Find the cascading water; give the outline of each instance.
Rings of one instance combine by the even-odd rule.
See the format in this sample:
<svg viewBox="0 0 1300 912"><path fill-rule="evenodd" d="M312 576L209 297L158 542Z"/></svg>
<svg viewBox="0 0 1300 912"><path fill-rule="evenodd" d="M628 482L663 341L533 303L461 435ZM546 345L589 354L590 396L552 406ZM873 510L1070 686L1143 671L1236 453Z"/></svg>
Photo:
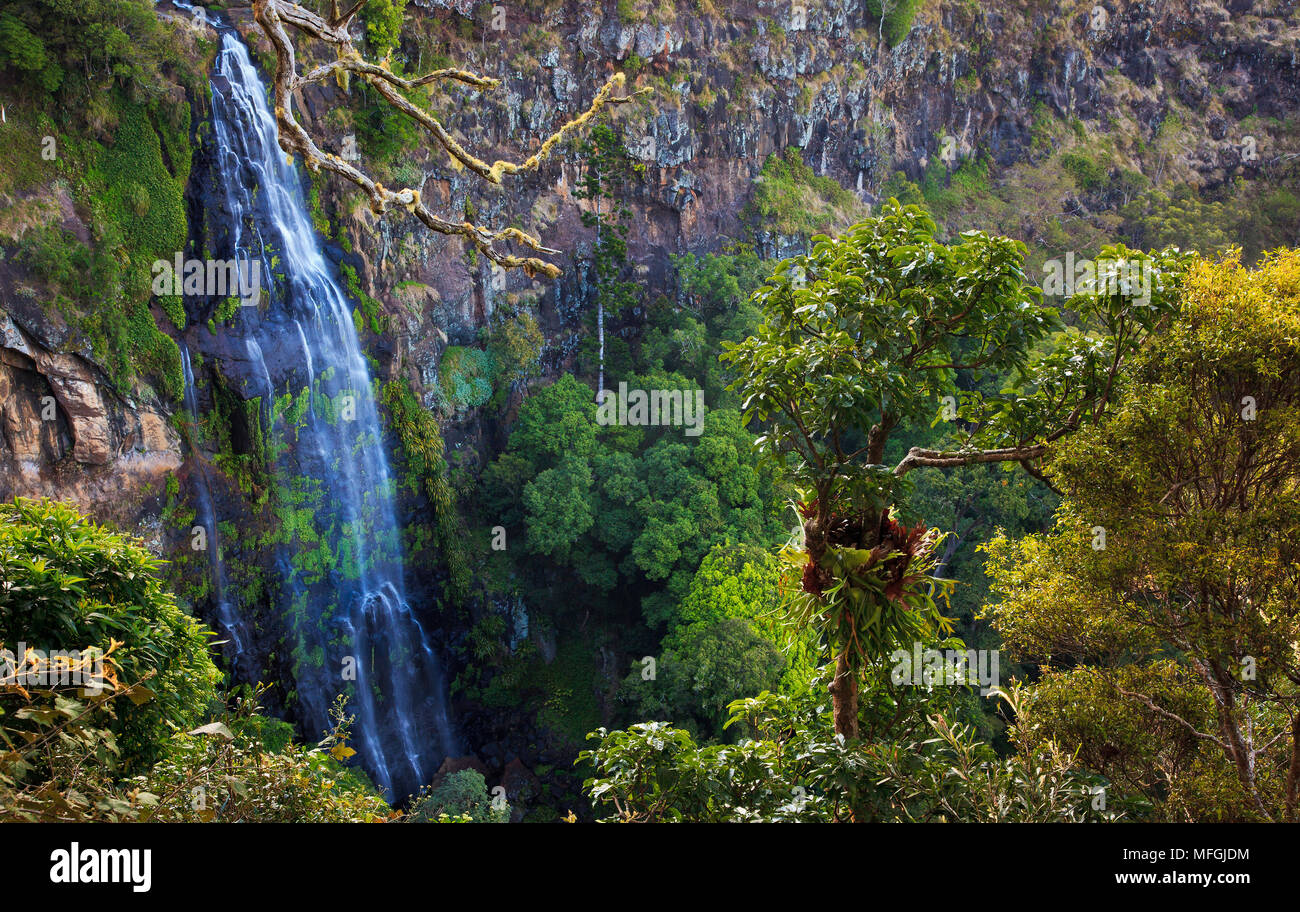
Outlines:
<svg viewBox="0 0 1300 912"><path fill-rule="evenodd" d="M236 669L244 650L241 621L231 598L224 563L221 557L219 537L207 465L200 450L200 420L196 388L189 349L183 343L180 347L184 380L184 403L191 420L191 434L192 458L196 466L194 485L197 503L196 518L206 537L206 548L211 576L212 598L221 625L230 640L227 653Z"/></svg>
<svg viewBox="0 0 1300 912"><path fill-rule="evenodd" d="M349 693L349 711L356 715L356 747L373 779L400 799L427 783L443 758L456 752L438 656L407 600L403 578L401 531L394 513L394 485L384 448L370 372L358 340L351 307L312 227L299 176L279 146L265 88L236 33L222 27L220 50L212 78L213 183L217 211L208 211L212 247L229 258L260 263L262 304L239 307L233 334L243 337L237 348L226 341L225 358L234 364L245 401L257 403L255 423L266 429L271 496L283 526L294 532L273 542L279 575L269 600L292 645L297 711L317 732L328 728L330 706L337 693ZM200 512L211 510L211 495L198 493Z"/></svg>

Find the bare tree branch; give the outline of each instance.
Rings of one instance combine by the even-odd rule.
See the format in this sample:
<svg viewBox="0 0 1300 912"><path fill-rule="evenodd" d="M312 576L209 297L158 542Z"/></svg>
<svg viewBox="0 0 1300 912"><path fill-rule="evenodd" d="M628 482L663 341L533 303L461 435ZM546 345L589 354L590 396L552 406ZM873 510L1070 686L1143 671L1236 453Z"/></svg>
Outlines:
<svg viewBox="0 0 1300 912"><path fill-rule="evenodd" d="M1029 459L1020 460L1021 467L1030 475L1045 485L1046 487L1059 496L1064 496L1064 492L1054 484L1052 480L1038 467Z"/></svg>
<svg viewBox="0 0 1300 912"><path fill-rule="evenodd" d="M1209 741L1218 745L1226 751L1230 750L1227 743L1221 739L1210 734L1201 731L1191 723L1178 715L1157 705L1151 698L1146 695L1129 691L1117 685L1113 685L1119 693L1141 703L1157 715L1181 726L1196 738Z"/></svg>
<svg viewBox="0 0 1300 912"><path fill-rule="evenodd" d="M894 475L900 477L913 469L921 467L953 467L979 463L1004 462L1021 462L1042 457L1047 451L1047 445L1030 446L983 450L944 451L912 447L906 457L900 461L893 471Z"/></svg>
<svg viewBox="0 0 1300 912"><path fill-rule="evenodd" d="M400 205L435 232L464 237L493 262L505 268L521 268L529 275L540 273L555 278L560 268L537 257L517 256L496 249L495 243L509 240L538 253L557 256L559 251L543 246L539 239L517 228L494 230L465 220L457 222L439 217L422 202L421 187L386 188L359 168L330 153L321 151L292 113L293 93L304 86L352 73L373 87L386 101L429 133L458 167L466 168L490 183L501 185L503 175L517 175L538 168L559 143L609 106L627 103L650 89L644 89L630 95L614 95L626 83L623 74L616 74L603 86L587 109L545 140L535 154L519 164L498 160L490 165L463 148L429 112L409 101L402 93L441 80L456 81L484 91L499 86L499 80L456 68L437 70L412 80L393 74L385 63L376 64L365 61L353 46L347 25L368 0L358 0L346 13L339 14L337 0L333 0L329 22L293 0L253 0L255 19L276 50L277 66L275 77L276 115L280 145L289 155L301 155L308 169L332 171L359 187L369 196L372 211L380 215ZM335 47L336 59L305 74L298 73L295 50L286 25Z"/></svg>

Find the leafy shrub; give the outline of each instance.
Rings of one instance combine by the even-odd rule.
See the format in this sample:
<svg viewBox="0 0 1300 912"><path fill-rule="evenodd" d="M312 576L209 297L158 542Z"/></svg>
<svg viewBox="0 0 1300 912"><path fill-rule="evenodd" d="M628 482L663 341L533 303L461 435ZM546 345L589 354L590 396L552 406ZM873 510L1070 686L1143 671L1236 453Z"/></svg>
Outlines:
<svg viewBox="0 0 1300 912"><path fill-rule="evenodd" d="M149 4L137 0L81 0L72 11L60 0L7 0L5 12L0 13L0 69L11 69L20 74L31 88L48 96L59 94L60 108L78 119L85 116L85 101L94 101L96 93L102 97L104 85L126 87L139 96L158 96L165 92L159 70L164 63L175 63L175 48L169 45L166 33Z"/></svg>
<svg viewBox="0 0 1300 912"><path fill-rule="evenodd" d="M1001 759L949 710L923 704L915 708L925 723L876 742L847 740L835 734L825 705L767 693L731 704L731 725L744 721L758 734L735 745L699 746L688 732L661 722L640 723L621 731L598 730L589 736L597 745L579 756L594 766L596 774L583 784L596 808L613 811L605 820L627 822L729 822L938 821L1067 822L1108 818L1091 809L1091 780L1074 766L1072 758L1046 743ZM889 703L887 713L907 713L883 690L875 691ZM1020 708L1020 696L1009 694L1013 709Z"/></svg>
<svg viewBox="0 0 1300 912"><path fill-rule="evenodd" d="M1075 180L1081 189L1088 192L1098 189L1106 180L1108 172L1104 165L1083 154L1072 152L1066 152L1061 155L1061 165Z"/></svg>
<svg viewBox="0 0 1300 912"><path fill-rule="evenodd" d="M846 226L863 210L856 196L832 178L817 175L803 160L799 149L790 146L784 153L773 153L766 161L755 183L753 196L741 215L758 229L786 235L819 233Z"/></svg>
<svg viewBox="0 0 1300 912"><path fill-rule="evenodd" d="M285 740L284 725L259 715L257 691L239 700L234 711L194 731L177 735L167 759L128 785L162 797L145 819L160 822L383 822L396 816L362 772L342 765L355 752L347 745L353 719L345 713L344 698L338 698L331 711L333 727L319 744L310 748Z"/></svg>
<svg viewBox="0 0 1300 912"><path fill-rule="evenodd" d="M492 314L489 328L484 331L490 363L494 366L498 389L494 397L493 405L498 405L514 383L527 384L541 375L541 352L546 342L534 314L523 305L506 301L498 304Z"/></svg>
<svg viewBox="0 0 1300 912"><path fill-rule="evenodd" d="M381 822L396 816L361 772L342 766L352 751L347 744L352 718L345 716L341 699L333 708L334 728L316 748L303 748L288 741L289 725L258 714L259 689L240 697L232 711L222 711L211 723L170 737L165 758L148 771L124 782L113 779L107 761L116 751L115 737L103 722L113 717L111 704L132 693L128 688L118 687L92 699L77 699L68 691L29 692L20 702L13 693L8 702L20 704L10 716L33 720L34 729L23 733L20 745L8 723L0 727L0 821L59 822Z"/></svg>
<svg viewBox="0 0 1300 912"><path fill-rule="evenodd" d="M43 42L27 28L22 21L8 11L0 15L0 68L9 68L33 74L40 85L48 92L56 90L64 78L62 69L47 51Z"/></svg>
<svg viewBox="0 0 1300 912"><path fill-rule="evenodd" d="M910 180L903 171L897 170L882 184L880 196L885 199L893 198L903 205L924 205L925 198L919 185L915 182Z"/></svg>
<svg viewBox="0 0 1300 912"><path fill-rule="evenodd" d="M495 370L493 359L489 353L481 349L451 346L444 353L440 366L441 389L447 402L456 410L480 407L488 402L492 395Z"/></svg>
<svg viewBox="0 0 1300 912"><path fill-rule="evenodd" d="M409 817L412 822L437 822L444 816L454 819L465 818L472 822L485 823L507 823L510 816L510 806L503 801L495 801L488 791L483 775L474 769L465 769L449 774L437 787L424 789L413 802L409 811Z"/></svg>
<svg viewBox="0 0 1300 912"><path fill-rule="evenodd" d="M367 42L374 53L381 58L387 56L397 45L400 39L406 0L371 0L360 10L360 19L365 28Z"/></svg>
<svg viewBox="0 0 1300 912"><path fill-rule="evenodd" d="M368 328L377 335L388 329L388 319L383 313L382 305L362 289L359 277L355 269L347 263L341 263L340 272L350 296L359 303L359 309L354 309L353 313L355 328L359 334Z"/></svg>
<svg viewBox="0 0 1300 912"><path fill-rule="evenodd" d="M452 593L459 601L467 593L470 585L470 573L465 554L463 525L456 509L455 497L448 479L441 430L435 417L419 403L407 382L391 381L383 387L382 400L390 421L400 440L405 468L403 483L410 492L424 492L434 510L436 534L440 552L448 566Z"/></svg>
<svg viewBox="0 0 1300 912"><path fill-rule="evenodd" d="M359 82L356 89L362 107L356 110L353 121L358 142L368 158L383 167L395 161L401 153L415 147L419 139L419 131L414 122L384 100L374 89ZM402 68L399 61L393 61L391 67L394 72L400 75ZM420 100L414 97L413 103L420 104Z"/></svg>
<svg viewBox="0 0 1300 912"><path fill-rule="evenodd" d="M870 14L880 20L879 33L891 47L900 42L909 32L915 16L921 5L922 0L869 0L868 7Z"/></svg>
<svg viewBox="0 0 1300 912"><path fill-rule="evenodd" d="M108 651L115 639L123 645L112 654L123 683L143 686L137 693L152 697L145 702L119 707L110 728L117 738L123 772L138 771L161 756L161 746L174 731L191 729L212 706L219 674L207 651L211 632L181 610L156 576L161 564L137 541L94 523L64 503L20 499L0 506L0 641L12 648L20 642L45 651L96 648Z"/></svg>
<svg viewBox="0 0 1300 912"><path fill-rule="evenodd" d="M655 679L645 680L640 666L635 667L622 684L623 697L635 701L634 718L669 719L698 738L721 740L728 720L727 705L750 694L775 689L786 663L775 644L763 636L750 620L735 617L689 625L671 640L658 664Z"/></svg>

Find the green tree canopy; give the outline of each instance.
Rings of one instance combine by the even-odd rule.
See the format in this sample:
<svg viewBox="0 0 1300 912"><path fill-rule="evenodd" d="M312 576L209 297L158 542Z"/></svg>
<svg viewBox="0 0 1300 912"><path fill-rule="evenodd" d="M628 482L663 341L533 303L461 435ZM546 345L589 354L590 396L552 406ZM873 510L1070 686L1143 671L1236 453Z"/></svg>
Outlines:
<svg viewBox="0 0 1300 912"><path fill-rule="evenodd" d="M676 605L687 593L700 561L713 545L730 540L776 544L784 533L777 518L771 473L759 467L751 436L734 410L706 411L703 433L692 437L677 426L645 427L597 424L592 390L569 375L535 392L522 405L505 452L484 471L485 506L504 526L514 527L531 563L542 578L553 578L557 569L566 576L566 604L577 593L616 612L640 604L641 619L656 628L672 620ZM630 388L692 390L692 384L678 374L627 378Z"/></svg>
<svg viewBox="0 0 1300 912"><path fill-rule="evenodd" d="M464 769L448 774L437 786L423 791L413 802L409 812L411 822L437 822L444 815L448 818L480 823L507 823L510 816L510 807L505 801L495 801L487 789L483 775L475 769Z"/></svg>
<svg viewBox="0 0 1300 912"><path fill-rule="evenodd" d="M1300 639L1300 331L1300 253L1289 251L1270 256L1256 272L1234 260L1198 263L1188 272L1177 320L1150 340L1119 385L1117 402L1103 421L1062 442L1049 465L1065 494L1051 534L992 543L990 565L1000 599L986 610L1014 656L1042 666L1037 714L1044 736L1057 739L1128 794L1154 804L1156 816L1166 819L1295 819L1300 780L1300 670L1295 645Z"/></svg>
<svg viewBox="0 0 1300 912"><path fill-rule="evenodd" d="M839 658L835 689L838 731L856 734L856 671L895 642L924 637L927 629L946 626L935 603L934 554L937 537L920 526L905 528L891 514L908 471L927 466L947 468L987 462L1019 462L1034 472L1050 443L1105 411L1118 370L1167 310L1178 270L1118 247L1107 252L1093 286L1074 296L1080 325L1050 345L1050 336L1063 328L1054 310L1045 306L1024 273L1025 247L1018 242L972 230L950 245L937 240L935 223L920 209L890 200L879 217L859 224L837 239L818 237L810 254L783 261L756 297L765 319L754 337L726 348L723 358L735 368L746 417L764 424L760 448L800 487L803 541L790 558L805 567L800 617L821 629ZM949 452L913 446L892 470L883 461L891 434L942 413L946 406L960 445ZM1002 395L957 386L961 371L977 380L985 372L1014 374L1017 382Z"/></svg>

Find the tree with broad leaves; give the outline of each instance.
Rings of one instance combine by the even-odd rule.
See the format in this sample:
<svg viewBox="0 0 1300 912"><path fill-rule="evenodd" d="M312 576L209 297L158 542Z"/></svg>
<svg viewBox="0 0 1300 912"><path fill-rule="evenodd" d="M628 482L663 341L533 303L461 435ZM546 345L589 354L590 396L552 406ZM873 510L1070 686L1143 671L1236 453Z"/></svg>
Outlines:
<svg viewBox="0 0 1300 912"><path fill-rule="evenodd" d="M1281 250L1250 270L1233 254L1220 263L1197 262L1184 277L1179 313L1136 357L1106 418L1061 442L1052 456L1053 479L1066 491L1051 532L988 545L996 599L985 609L1013 657L1039 665L1032 716L1043 736L1078 754L1086 766L1109 777L1116 792L1147 801L1155 818L1166 820L1300 820L1300 498L1300 251Z"/></svg>
<svg viewBox="0 0 1300 912"><path fill-rule="evenodd" d="M440 81L458 82L475 89L489 90L500 86L497 79L456 68L442 68L413 79L396 75L385 61L370 63L354 48L350 25L369 0L358 0L342 12L338 0L330 0L330 14L325 18L293 0L253 0L254 17L276 51L277 65L274 79L279 143L289 155L301 155L312 172L325 168L356 185L368 195L372 210L382 215L397 205L407 210L434 232L463 237L497 265L555 277L560 269L535 256L519 256L501 251L496 245L511 241L534 252L554 256L560 251L544 247L539 239L515 227L494 230L467 220L453 221L434 214L422 200L422 187L386 188L356 166L331 153L323 152L293 114L293 94L305 86L331 79L359 78L375 89L384 100L427 132L449 157L454 168L467 169L489 183L500 185L505 175L518 175L536 169L566 137L579 130L603 108L628 102L648 89L624 96L616 95L626 82L622 74L615 74L599 91L588 108L545 140L534 154L520 164L501 160L489 164L464 148L433 114L404 95ZM304 73L298 71L296 51L287 27L333 46L335 59Z"/></svg>
<svg viewBox="0 0 1300 912"><path fill-rule="evenodd" d="M938 531L900 525L893 510L912 469L1014 461L1045 480L1043 464L1052 442L1105 412L1121 368L1171 308L1182 258L1173 250L1154 258L1119 247L1104 249L1092 283L1072 298L1079 321L1067 330L1024 273L1025 245L1010 239L969 231L949 245L936 239L936 225L921 209L888 201L881 216L853 227L838 239L818 236L811 253L783 261L754 299L766 317L755 336L727 348L722 357L735 370L747 417L765 426L757 446L785 470L802 493L800 541L785 552L804 572L793 602L796 618L820 629L836 660L831 690L836 732L857 737L859 672L891 648L948 628L935 600L951 585L933 576ZM938 414L945 403L955 424L958 447L944 451L913 446L893 468L884 464L886 443L894 431ZM978 376L982 371L1013 376L1014 382L1004 393L990 395L958 386L959 375Z"/></svg>

